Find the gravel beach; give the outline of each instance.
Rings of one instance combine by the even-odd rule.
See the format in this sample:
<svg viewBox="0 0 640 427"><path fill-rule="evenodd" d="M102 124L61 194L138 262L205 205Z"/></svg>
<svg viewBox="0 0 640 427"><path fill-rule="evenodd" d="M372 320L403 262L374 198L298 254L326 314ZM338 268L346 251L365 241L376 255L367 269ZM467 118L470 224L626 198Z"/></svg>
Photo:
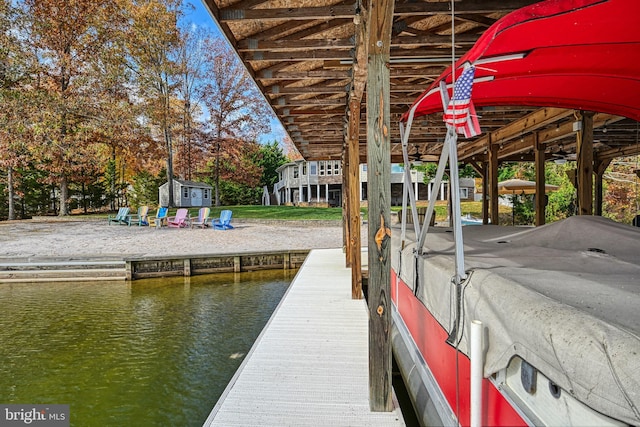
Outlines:
<svg viewBox="0 0 640 427"><path fill-rule="evenodd" d="M340 222L287 221L275 221L263 222L247 220L233 220L234 229L225 231L209 229L186 229L144 227L107 224L107 220L81 220L49 218L40 218L32 220L0 222L0 259L5 262L50 259L65 259L74 260L107 258L118 259L137 256L215 254L251 252L294 249L339 248L343 246L343 230ZM362 230L362 246L366 248L366 223Z"/></svg>

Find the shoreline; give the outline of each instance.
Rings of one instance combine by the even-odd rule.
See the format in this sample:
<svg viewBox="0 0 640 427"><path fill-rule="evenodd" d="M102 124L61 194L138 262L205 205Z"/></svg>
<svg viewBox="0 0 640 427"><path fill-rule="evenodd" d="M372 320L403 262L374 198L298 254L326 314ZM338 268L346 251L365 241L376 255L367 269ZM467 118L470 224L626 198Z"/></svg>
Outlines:
<svg viewBox="0 0 640 427"><path fill-rule="evenodd" d="M232 221L233 230L155 228L108 224L106 219L86 219L37 217L31 220L20 220L0 223L0 262L26 262L60 260L95 260L99 259L118 260L140 257L188 256L205 254L217 255L248 252L325 249L330 248L341 248L343 244L343 233L341 221L257 220L236 220ZM366 223L361 231L363 248L367 245Z"/></svg>

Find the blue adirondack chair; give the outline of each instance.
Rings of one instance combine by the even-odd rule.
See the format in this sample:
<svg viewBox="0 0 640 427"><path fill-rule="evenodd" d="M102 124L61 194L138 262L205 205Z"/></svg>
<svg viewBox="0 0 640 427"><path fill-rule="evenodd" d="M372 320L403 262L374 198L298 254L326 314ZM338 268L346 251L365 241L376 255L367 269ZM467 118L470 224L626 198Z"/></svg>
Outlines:
<svg viewBox="0 0 640 427"><path fill-rule="evenodd" d="M232 217L232 210L222 210L220 214L220 219L214 219L211 223L214 229L221 230L229 230L235 228L230 224Z"/></svg>
<svg viewBox="0 0 640 427"><path fill-rule="evenodd" d="M164 225L167 225L168 209L168 207L159 207L157 212L155 218L151 218L149 225L152 226L152 225L156 227L156 228L160 228Z"/></svg>
<svg viewBox="0 0 640 427"><path fill-rule="evenodd" d="M128 225L128 217L130 209L131 208L125 207L121 207L116 215L114 216L109 215L108 218L108 223L109 225L113 222L120 224Z"/></svg>

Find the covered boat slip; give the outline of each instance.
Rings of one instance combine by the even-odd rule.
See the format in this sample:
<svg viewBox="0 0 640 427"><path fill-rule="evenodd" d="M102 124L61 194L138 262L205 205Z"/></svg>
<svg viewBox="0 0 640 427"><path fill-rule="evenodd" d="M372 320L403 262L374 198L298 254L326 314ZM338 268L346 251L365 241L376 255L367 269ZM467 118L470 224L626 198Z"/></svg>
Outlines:
<svg viewBox="0 0 640 427"><path fill-rule="evenodd" d="M567 393L600 413L632 425L640 424L640 371L638 365L640 350L640 230L599 217L579 216L537 228L518 228L487 225L463 228L467 278L462 283L461 326L462 334L459 349L468 356L471 320L481 320L485 329L485 352L484 377L488 378L505 369L514 356L523 359ZM407 324L422 329L421 320L411 319L418 311L397 297L405 283L410 289L405 294L413 293L446 332L451 333L456 323L455 288L451 283L454 272L454 239L450 229L435 227L426 240L424 255L414 255L416 243L408 243L401 251L400 230L394 230L392 241L392 268L403 283L396 283L392 292L396 297L397 308ZM412 334L425 334L424 330L411 330Z"/></svg>
<svg viewBox="0 0 640 427"><path fill-rule="evenodd" d="M397 403L393 412L371 412L369 403L368 368L368 318L365 301L351 299L351 272L344 265L342 249L313 250L308 256L277 309L211 413L204 426L340 426L355 425L378 426L403 426L404 422Z"/></svg>

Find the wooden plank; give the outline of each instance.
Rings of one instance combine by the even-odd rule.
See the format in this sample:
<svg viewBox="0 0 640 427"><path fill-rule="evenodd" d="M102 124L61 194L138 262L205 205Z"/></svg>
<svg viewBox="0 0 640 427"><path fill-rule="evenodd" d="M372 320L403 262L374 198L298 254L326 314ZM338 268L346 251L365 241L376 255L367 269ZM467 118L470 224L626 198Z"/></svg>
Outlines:
<svg viewBox="0 0 640 427"><path fill-rule="evenodd" d="M265 92L272 94L280 95L291 94L295 95L306 94L342 94L346 93L346 87L341 85L335 86L328 86L324 84L322 85L318 85L303 87L284 87L280 85L273 85L266 88Z"/></svg>
<svg viewBox="0 0 640 427"><path fill-rule="evenodd" d="M581 129L577 134L577 162L578 206L578 215L593 215L593 112L582 112Z"/></svg>
<svg viewBox="0 0 640 427"><path fill-rule="evenodd" d="M349 236L350 232L350 215L351 211L349 209L349 188L353 183L349 181L349 147L348 124L342 131L343 142L342 159L342 172L341 176L342 180L342 195L343 243L343 247L345 251L345 265L347 268L351 268L351 254L351 241Z"/></svg>
<svg viewBox="0 0 640 427"><path fill-rule="evenodd" d="M348 233L352 278L352 299L361 299L363 296L362 292L361 243L360 218L359 188L360 184L359 174L360 154L359 133L361 104L359 100L354 98L349 105L349 117L348 136L347 140L348 146L348 168L347 172L349 184L348 191L348 204L347 209L349 212L349 235Z"/></svg>
<svg viewBox="0 0 640 427"><path fill-rule="evenodd" d="M238 41L237 48L238 52L258 51L270 51L274 52L285 51L301 51L323 49L349 49L353 48L353 40L349 39L320 39L298 40L279 39L277 40L262 40L254 37Z"/></svg>
<svg viewBox="0 0 640 427"><path fill-rule="evenodd" d="M257 62L257 61L278 62L294 62L318 60L343 60L347 61L351 60L351 55L348 49L335 49L315 50L311 49L302 51L298 50L288 51L254 51L244 52L242 55L243 60Z"/></svg>
<svg viewBox="0 0 640 427"><path fill-rule="evenodd" d="M536 184L535 211L536 211L535 224L537 226L545 225L546 194L545 183L545 147L537 141L537 135L535 133L536 139L534 143L535 147L535 162Z"/></svg>
<svg viewBox="0 0 640 427"><path fill-rule="evenodd" d="M261 80L316 80L320 79L331 80L342 80L349 79L351 75L349 70L322 70L300 71L289 71L285 70L281 71L276 71L269 69L258 71L257 78Z"/></svg>
<svg viewBox="0 0 640 427"><path fill-rule="evenodd" d="M290 97L286 96L278 98L271 104L277 108L288 106L324 106L322 105L335 106L340 105L344 106L346 101L345 102L346 93L343 97L331 98L317 98L317 97L305 99L290 99Z"/></svg>
<svg viewBox="0 0 640 427"><path fill-rule="evenodd" d="M367 309L363 300L353 300L350 296L350 271L343 267L343 255L341 249L324 249L311 252L274 313L205 422L203 426L326 426L351 425L395 427L405 425L398 407L392 412L372 412L369 408L367 367L368 363L367 344Z"/></svg>
<svg viewBox="0 0 640 427"><path fill-rule="evenodd" d="M223 22L245 20L258 20L262 21L271 20L284 20L288 21L297 20L308 20L344 18L354 18L355 10L353 5L336 5L327 7L307 7L285 8L255 9L238 9L228 8L220 11L220 20Z"/></svg>
<svg viewBox="0 0 640 427"><path fill-rule="evenodd" d="M515 10L531 4L531 1L523 0L512 0L508 1L500 0L466 0L461 2L456 3L455 11L456 15L460 14L462 15L472 13L479 14L483 13L490 14L500 11L507 12ZM395 7L394 16L408 16L412 17L421 16L428 16L444 14L449 15L451 12L449 2L413 2L409 3L400 3ZM450 23L446 24L450 27Z"/></svg>
<svg viewBox="0 0 640 427"><path fill-rule="evenodd" d="M251 20L315 20L345 18L353 18L355 10L353 5L336 5L324 7L272 8L252 9L232 6L219 10L218 14L220 22ZM473 13L477 14L486 13L493 13L497 11L508 12L532 3L526 0L517 1L513 0L507 3L502 0L467 0L456 6L456 14L463 14ZM417 2L415 3L404 3L398 4L394 11L394 16L430 16L450 13L450 6L448 2Z"/></svg>
<svg viewBox="0 0 640 427"><path fill-rule="evenodd" d="M567 109L549 107L537 110L501 128L493 133L495 138L491 141L496 144L502 144L508 141L518 138L525 132L531 132L556 122L573 114L573 110Z"/></svg>
<svg viewBox="0 0 640 427"><path fill-rule="evenodd" d="M373 411L388 411L392 410L391 387L391 343L390 246L390 128L390 79L389 68L391 29L393 21L394 0L370 0L368 7L368 53L367 98L366 102L367 120L368 209L369 215L368 223L369 323L369 382L370 406Z"/></svg>
<svg viewBox="0 0 640 427"><path fill-rule="evenodd" d="M424 35L412 36L396 36L391 38L391 47L405 47L403 48L422 46L451 46L451 35L425 34ZM456 45L473 45L477 40L477 35L473 34L456 34L455 39Z"/></svg>
<svg viewBox="0 0 640 427"><path fill-rule="evenodd" d="M491 203L490 204L490 211L491 223L495 225L499 225L498 188L498 168L499 164L498 155L499 146L495 145L491 145L488 152L489 156L489 179L490 187L489 191Z"/></svg>
<svg viewBox="0 0 640 427"><path fill-rule="evenodd" d="M603 210L603 176L605 171L610 164L612 159L595 159L594 162L594 170L596 178L595 181L595 192L594 199L595 209L595 215L602 216Z"/></svg>

